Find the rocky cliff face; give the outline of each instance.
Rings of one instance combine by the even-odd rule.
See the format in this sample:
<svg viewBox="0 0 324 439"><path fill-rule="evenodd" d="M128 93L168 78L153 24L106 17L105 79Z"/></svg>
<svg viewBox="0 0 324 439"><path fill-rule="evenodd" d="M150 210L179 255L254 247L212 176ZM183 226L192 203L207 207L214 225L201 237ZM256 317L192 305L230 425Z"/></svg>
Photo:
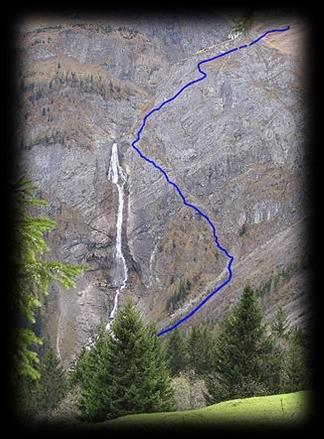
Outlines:
<svg viewBox="0 0 324 439"><path fill-rule="evenodd" d="M97 324L108 322L114 303L118 265L116 255L116 224L120 199L117 186L108 175L113 143L117 144L120 165L126 176L120 245L127 265L128 278L119 300L131 295L142 310L146 319L153 321L161 328L180 316L224 278L225 258L215 250L210 230L199 216L183 206L179 197L156 170L143 161L129 146L144 116L152 107L173 95L186 81L197 78L196 63L200 60L248 42L269 28L287 24L287 20L273 23L258 19L246 34L233 35L233 24L227 19L131 18L108 17L90 21L78 19L34 19L21 24L19 42L21 61L19 76L21 115L20 143L25 171L39 183L42 196L49 201L48 214L57 221L57 228L50 238L51 254L67 262L88 263L89 269L74 291L64 292L54 285L45 307L44 329L66 366L92 334ZM304 186L306 119L303 54L304 30L301 24L293 22L290 32L270 36L257 45L206 65L208 79L195 85L149 120L140 145L144 153L164 167L186 196L213 219L222 244L235 256L233 281L210 301L186 326L202 321L215 325L226 313L247 282L256 288L270 320L279 303L288 313L291 324L304 324L309 314L304 299L307 292L307 250L303 240L306 195Z"/></svg>

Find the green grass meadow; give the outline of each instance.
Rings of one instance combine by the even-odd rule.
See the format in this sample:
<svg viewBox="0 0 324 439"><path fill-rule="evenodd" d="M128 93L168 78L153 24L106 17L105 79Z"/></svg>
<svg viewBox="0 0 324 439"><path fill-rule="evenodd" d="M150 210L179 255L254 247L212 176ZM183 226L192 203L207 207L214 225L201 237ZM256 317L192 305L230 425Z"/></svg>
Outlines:
<svg viewBox="0 0 324 439"><path fill-rule="evenodd" d="M204 427L234 426L273 425L295 425L308 419L308 408L311 392L306 391L293 393L232 400L219 403L214 405L199 409L174 412L128 415L113 420L91 425L88 424L86 428L104 430L121 430L126 429L132 431L138 429L143 430L153 430L163 429L172 430L177 428Z"/></svg>

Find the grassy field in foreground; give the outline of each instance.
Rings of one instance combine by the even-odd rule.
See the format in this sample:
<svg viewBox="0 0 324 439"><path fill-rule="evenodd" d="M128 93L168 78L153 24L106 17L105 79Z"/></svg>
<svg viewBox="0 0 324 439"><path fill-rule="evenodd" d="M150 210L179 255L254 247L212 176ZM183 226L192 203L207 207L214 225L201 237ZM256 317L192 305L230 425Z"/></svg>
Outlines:
<svg viewBox="0 0 324 439"><path fill-rule="evenodd" d="M276 395L232 400L220 403L200 409L177 412L171 412L131 415L126 416L94 425L91 427L101 429L110 428L117 429L143 427L148 429L156 427L169 428L182 426L187 427L194 426L231 425L275 423L295 423L304 420L307 416L308 403L311 392L307 391L287 394Z"/></svg>

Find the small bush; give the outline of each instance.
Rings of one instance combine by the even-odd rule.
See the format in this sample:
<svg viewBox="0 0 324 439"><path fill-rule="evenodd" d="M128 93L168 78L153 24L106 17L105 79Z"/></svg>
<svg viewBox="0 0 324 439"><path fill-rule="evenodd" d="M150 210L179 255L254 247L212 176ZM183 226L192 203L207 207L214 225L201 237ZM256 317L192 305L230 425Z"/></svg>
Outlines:
<svg viewBox="0 0 324 439"><path fill-rule="evenodd" d="M195 409L200 408L206 406L206 401L204 396L206 389L204 381L196 375L193 371L190 371L186 373L181 373L176 377L172 379L171 384L172 388L173 388L176 406L176 410L180 411L182 410Z"/></svg>

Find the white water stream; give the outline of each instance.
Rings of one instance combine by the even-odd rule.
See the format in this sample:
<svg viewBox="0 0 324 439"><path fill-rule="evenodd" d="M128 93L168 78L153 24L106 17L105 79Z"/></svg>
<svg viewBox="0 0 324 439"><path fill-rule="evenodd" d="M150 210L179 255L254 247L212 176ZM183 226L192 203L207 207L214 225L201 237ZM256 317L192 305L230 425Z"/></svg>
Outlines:
<svg viewBox="0 0 324 439"><path fill-rule="evenodd" d="M125 258L122 252L122 229L123 219L124 197L124 187L127 177L119 163L118 150L117 144L115 142L112 147L111 159L108 174L108 179L112 181L112 183L116 185L118 190L118 208L116 226L116 236L115 259L116 263L115 267L114 286L116 286L116 291L114 299L114 305L109 317L109 321L106 326L106 329L109 330L113 319L114 318L118 308L118 302L121 291L125 288L128 277L128 272Z"/></svg>

